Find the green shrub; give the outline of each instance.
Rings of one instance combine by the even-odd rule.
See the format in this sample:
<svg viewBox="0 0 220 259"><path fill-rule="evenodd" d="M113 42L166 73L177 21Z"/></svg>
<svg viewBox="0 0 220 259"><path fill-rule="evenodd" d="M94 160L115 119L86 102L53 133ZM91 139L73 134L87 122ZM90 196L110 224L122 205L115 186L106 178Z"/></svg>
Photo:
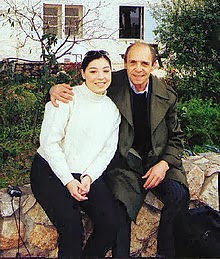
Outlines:
<svg viewBox="0 0 220 259"><path fill-rule="evenodd" d="M220 72L219 57L220 35L220 6L218 0L162 0L155 4L151 4L153 9L153 15L157 22L157 27L155 31L159 45L159 52L165 59L164 64L168 70L174 68L176 72L175 77L176 89L183 100L189 100L189 97L202 98L202 99L211 98L217 103L220 103Z"/></svg>
<svg viewBox="0 0 220 259"><path fill-rule="evenodd" d="M185 135L186 141L186 146L195 151L198 150L198 145L205 150L205 145L209 145L217 147L220 147L220 107L216 104L209 100L204 101L200 99L192 99L178 104L179 117L181 121L181 125Z"/></svg>
<svg viewBox="0 0 220 259"><path fill-rule="evenodd" d="M1 176L0 187L10 184L18 185L18 182L23 184L29 182L29 172L33 155L38 144L38 137L44 108L43 101L40 94L38 95L34 93L36 85L30 83L21 85L5 86L1 87L2 91L0 112L1 116L0 145L0 153L1 151L0 164Z"/></svg>
<svg viewBox="0 0 220 259"><path fill-rule="evenodd" d="M0 188L5 187L10 184L13 185L22 185L29 182L29 177L32 160L35 153L39 145L39 135L44 111L46 96L51 86L56 83L69 82L69 81L73 84L78 84L81 79L78 72L79 64L78 66L73 64L66 69L68 71L51 76L47 76L47 71L39 78L34 79L21 77L7 70L7 80L5 73L1 74L4 78L4 80L0 81L0 158ZM66 66L61 70L65 70Z"/></svg>
<svg viewBox="0 0 220 259"><path fill-rule="evenodd" d="M200 98L204 100L211 99L216 103L220 104L220 71L218 71L215 67L210 64L205 67L207 68L197 69L197 71L193 74L187 74L182 76L178 74L173 76L173 82L175 89L176 90L181 101L189 100L193 97L194 98Z"/></svg>

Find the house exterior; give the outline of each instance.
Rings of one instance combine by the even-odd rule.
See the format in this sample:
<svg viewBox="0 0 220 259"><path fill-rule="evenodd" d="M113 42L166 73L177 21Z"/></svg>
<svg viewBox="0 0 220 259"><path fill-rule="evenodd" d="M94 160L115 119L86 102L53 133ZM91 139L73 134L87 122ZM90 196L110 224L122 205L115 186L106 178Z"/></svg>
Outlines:
<svg viewBox="0 0 220 259"><path fill-rule="evenodd" d="M155 27L155 22L151 14L151 8L146 0L44 0L7 0L11 5L6 4L6 0L1 0L3 3L0 9L0 14L13 13L18 18L15 22L11 18L12 27L5 19L5 17L1 16L0 23L0 60L4 58L19 58L31 60L41 60L41 47L40 42L36 40L39 35L41 36L45 33L54 33L57 37L57 44L53 47L55 49L62 45L57 56L68 50L66 54L57 60L60 62L71 62L80 61L88 50L95 49L103 49L108 51L113 62L113 68L120 68L123 64L122 56L128 46L136 40L142 39L151 44L155 44L155 37L153 31ZM21 31L21 26L25 29L25 33ZM20 11L23 15L22 17L18 16ZM150 1L152 3L157 1Z"/></svg>

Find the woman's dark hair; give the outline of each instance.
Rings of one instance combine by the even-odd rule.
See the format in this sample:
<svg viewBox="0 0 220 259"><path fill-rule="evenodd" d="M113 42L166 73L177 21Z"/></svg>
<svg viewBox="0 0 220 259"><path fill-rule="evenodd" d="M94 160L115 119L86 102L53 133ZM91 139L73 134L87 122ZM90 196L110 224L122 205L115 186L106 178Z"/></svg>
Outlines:
<svg viewBox="0 0 220 259"><path fill-rule="evenodd" d="M96 59L98 59L102 57L107 60L111 68L111 61L108 56L109 54L109 53L103 50L90 50L92 51L88 51L85 55L81 65L81 69L85 72L85 71L87 67L90 62Z"/></svg>

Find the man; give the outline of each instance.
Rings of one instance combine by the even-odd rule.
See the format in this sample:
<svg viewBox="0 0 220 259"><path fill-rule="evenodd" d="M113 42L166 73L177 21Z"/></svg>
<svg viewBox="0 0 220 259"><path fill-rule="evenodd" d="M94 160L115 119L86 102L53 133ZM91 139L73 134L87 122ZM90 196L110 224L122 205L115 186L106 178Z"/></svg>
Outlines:
<svg viewBox="0 0 220 259"><path fill-rule="evenodd" d="M182 166L181 155L183 147L183 134L181 130L177 116L176 106L177 98L175 91L157 78L151 74L156 65L156 54L154 48L143 42L136 42L127 48L124 58L124 65L125 69L117 72L113 72L112 83L108 91L108 94L116 104L122 116L120 127L118 149L114 158L106 171L106 180L118 201L120 210L121 226L113 252L113 257L128 257L130 244L130 228L131 220L135 221L138 212L142 205L147 192L150 190L163 202L164 206L162 210L157 240L157 249L158 257L175 257L175 251L173 229L174 223L177 218L182 217L188 208L189 195L185 173ZM65 86L55 86L51 91L51 101L56 105L56 99L66 102L71 94L70 88L63 91Z"/></svg>

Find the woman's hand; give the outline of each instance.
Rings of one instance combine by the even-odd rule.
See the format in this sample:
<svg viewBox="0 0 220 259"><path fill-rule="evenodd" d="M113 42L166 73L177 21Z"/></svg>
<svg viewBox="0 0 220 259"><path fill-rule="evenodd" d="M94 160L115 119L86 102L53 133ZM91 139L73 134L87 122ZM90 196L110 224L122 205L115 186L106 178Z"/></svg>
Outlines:
<svg viewBox="0 0 220 259"><path fill-rule="evenodd" d="M88 175L84 175L86 176L82 177L81 182L84 187L87 191L86 195L88 193L89 193L92 180L90 176ZM84 194L82 193L81 193L82 195Z"/></svg>
<svg viewBox="0 0 220 259"><path fill-rule="evenodd" d="M50 94L50 99L52 103L55 107L57 107L59 106L56 101L57 100L61 101L62 102L67 103L72 100L73 93L72 91L72 87L68 84L62 83L64 84L59 84L52 86L49 92Z"/></svg>
<svg viewBox="0 0 220 259"><path fill-rule="evenodd" d="M87 188L81 183L76 179L74 179L70 181L66 186L70 193L72 197L73 197L77 200L80 201L84 201L88 199L88 197L86 197L87 192Z"/></svg>

